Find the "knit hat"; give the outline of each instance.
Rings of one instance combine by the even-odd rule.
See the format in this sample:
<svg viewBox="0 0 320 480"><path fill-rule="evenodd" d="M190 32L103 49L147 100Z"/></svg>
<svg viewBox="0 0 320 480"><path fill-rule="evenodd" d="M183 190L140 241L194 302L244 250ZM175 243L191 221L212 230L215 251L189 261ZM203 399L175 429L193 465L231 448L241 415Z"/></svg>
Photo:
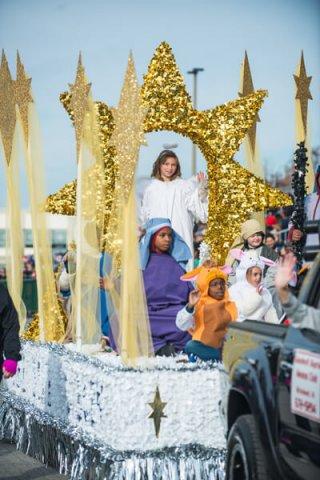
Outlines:
<svg viewBox="0 0 320 480"><path fill-rule="evenodd" d="M245 241L251 236L257 233L263 233L264 229L256 219L251 219L244 222L241 227L241 238Z"/></svg>

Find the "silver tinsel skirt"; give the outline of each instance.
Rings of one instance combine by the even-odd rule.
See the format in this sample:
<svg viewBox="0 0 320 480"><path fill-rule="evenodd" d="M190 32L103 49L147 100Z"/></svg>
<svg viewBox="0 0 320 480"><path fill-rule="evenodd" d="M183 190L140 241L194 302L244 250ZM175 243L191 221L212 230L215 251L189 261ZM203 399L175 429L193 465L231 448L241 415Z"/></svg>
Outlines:
<svg viewBox="0 0 320 480"><path fill-rule="evenodd" d="M117 451L97 441L89 435L76 428L56 419L36 408L30 403L3 389L0 394L0 437L16 443L18 449L46 464L58 469L61 474L69 475L70 480L224 480L224 468L225 450L209 448L193 444L147 451Z"/></svg>

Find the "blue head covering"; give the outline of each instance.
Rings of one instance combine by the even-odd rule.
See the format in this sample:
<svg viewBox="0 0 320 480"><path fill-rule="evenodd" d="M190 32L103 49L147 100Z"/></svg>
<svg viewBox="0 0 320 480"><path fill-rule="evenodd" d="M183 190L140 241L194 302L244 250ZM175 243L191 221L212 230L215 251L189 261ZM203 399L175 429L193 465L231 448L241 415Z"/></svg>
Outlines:
<svg viewBox="0 0 320 480"><path fill-rule="evenodd" d="M172 232L172 243L170 249L168 253L184 268L187 262L192 256L189 248L180 235L175 232L172 228L170 220L165 218L154 218L149 220L145 226L146 232L140 241L140 252L141 268L143 271L146 267L149 259L150 253L150 244L153 234L162 228L167 227L171 228Z"/></svg>

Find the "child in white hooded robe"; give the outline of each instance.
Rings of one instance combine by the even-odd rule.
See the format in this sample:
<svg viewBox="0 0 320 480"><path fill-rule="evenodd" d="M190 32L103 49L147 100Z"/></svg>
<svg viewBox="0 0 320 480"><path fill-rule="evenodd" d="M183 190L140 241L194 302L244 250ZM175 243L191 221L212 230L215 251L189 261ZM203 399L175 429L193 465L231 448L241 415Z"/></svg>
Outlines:
<svg viewBox="0 0 320 480"><path fill-rule="evenodd" d="M233 284L229 289L230 299L236 303L238 314L237 321L243 321L247 319L267 322L272 323L278 323L279 321L276 311L273 305L272 296L266 287L261 282L263 273L264 263L260 260L256 260L249 259L246 261L242 261L242 270L244 274L242 279Z"/></svg>

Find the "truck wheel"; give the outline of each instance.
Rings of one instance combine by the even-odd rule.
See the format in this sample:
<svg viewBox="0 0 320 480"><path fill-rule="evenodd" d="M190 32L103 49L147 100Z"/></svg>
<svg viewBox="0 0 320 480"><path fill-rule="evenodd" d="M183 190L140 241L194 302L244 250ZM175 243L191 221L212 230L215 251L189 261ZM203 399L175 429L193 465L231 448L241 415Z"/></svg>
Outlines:
<svg viewBox="0 0 320 480"><path fill-rule="evenodd" d="M228 439L226 466L226 480L270 480L270 476L268 475L262 446L256 428L254 419L252 415L242 415L237 420L231 429Z"/></svg>

